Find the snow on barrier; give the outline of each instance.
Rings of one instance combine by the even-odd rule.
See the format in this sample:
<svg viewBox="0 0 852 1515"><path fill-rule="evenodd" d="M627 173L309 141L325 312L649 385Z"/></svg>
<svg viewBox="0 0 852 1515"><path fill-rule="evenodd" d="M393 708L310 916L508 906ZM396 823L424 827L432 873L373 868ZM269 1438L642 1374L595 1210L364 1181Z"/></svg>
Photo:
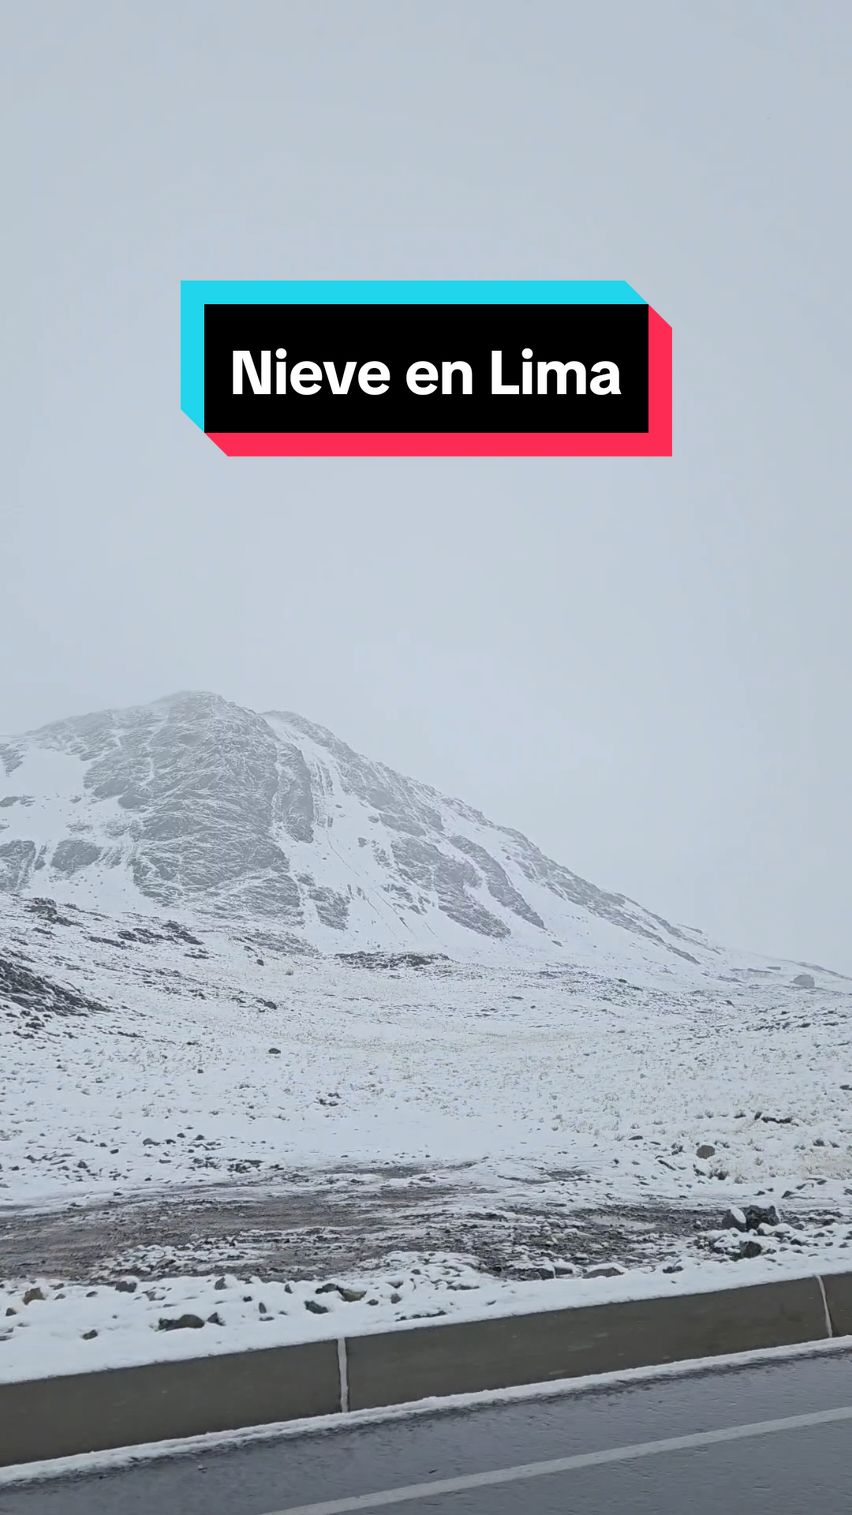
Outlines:
<svg viewBox="0 0 852 1515"><path fill-rule="evenodd" d="M852 1336L852 1273L826 1274L821 1280L825 1293L826 1307L831 1328L830 1334L834 1336Z"/></svg>
<svg viewBox="0 0 852 1515"><path fill-rule="evenodd" d="M852 1273L792 1279L695 1294L611 1303L468 1322L435 1323L360 1336L0 1385L0 1467L64 1456L361 1409L398 1405L424 1398L498 1389L819 1340L852 1332Z"/></svg>

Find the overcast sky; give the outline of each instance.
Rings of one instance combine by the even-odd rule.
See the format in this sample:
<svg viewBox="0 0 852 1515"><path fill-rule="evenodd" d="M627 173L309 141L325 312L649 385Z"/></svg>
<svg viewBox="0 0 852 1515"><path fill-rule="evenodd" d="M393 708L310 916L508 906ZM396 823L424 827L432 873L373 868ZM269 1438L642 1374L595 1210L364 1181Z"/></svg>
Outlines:
<svg viewBox="0 0 852 1515"><path fill-rule="evenodd" d="M849 872L852 849L849 166L852 9L844 0L607 0L244 0L240 3L42 3L4 6L2 138L6 163L0 535L0 730L11 732L104 706L143 702L180 688L204 687L256 708L294 708L366 751L518 827L572 869L734 944L852 969ZM625 277L674 326L676 455L671 460L226 460L179 411L178 288L186 277Z"/></svg>

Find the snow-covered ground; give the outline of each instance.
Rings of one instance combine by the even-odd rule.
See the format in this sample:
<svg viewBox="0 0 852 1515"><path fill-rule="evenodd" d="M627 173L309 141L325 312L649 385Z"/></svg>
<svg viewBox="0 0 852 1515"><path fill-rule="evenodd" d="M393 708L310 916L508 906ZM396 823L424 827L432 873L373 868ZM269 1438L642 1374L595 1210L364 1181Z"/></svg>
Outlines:
<svg viewBox="0 0 852 1515"><path fill-rule="evenodd" d="M816 1264L827 1273L852 1264L852 1233L848 1227L833 1256L785 1252L767 1228L762 1256L734 1275L720 1254L699 1263L672 1264L595 1277L563 1277L527 1282L490 1279L457 1257L423 1260L416 1254L390 1259L382 1273L362 1272L321 1282L306 1280L284 1283L255 1275L233 1274L169 1277L148 1284L133 1277L94 1287L43 1278L25 1288L16 1282L0 1286L0 1382L222 1353L387 1330L434 1320L464 1320L709 1290L799 1275ZM732 1236L719 1232L712 1238L722 1249L732 1246Z"/></svg>
<svg viewBox="0 0 852 1515"><path fill-rule="evenodd" d="M852 982L823 968L733 952L571 872L514 830L371 759L296 714L256 713L209 694L188 692L128 710L100 712L0 742L0 1376L11 1377L362 1330L403 1320L576 1302L614 1290L650 1292L757 1277L764 1270L842 1265L852 1238Z"/></svg>
<svg viewBox="0 0 852 1515"><path fill-rule="evenodd" d="M107 917L75 908L6 898L0 907L0 1274L0 1375L8 1377L349 1332L420 1316L571 1303L615 1289L648 1291L755 1278L762 1269L842 1265L852 1238L852 1000L843 981L808 990L777 982L605 978L582 969L467 967L444 960L364 962L287 954L257 931L230 932L197 918ZM719 1230L727 1207L777 1204L782 1223L744 1233ZM628 1278L589 1278L603 1260L633 1269ZM158 1322L188 1313L204 1325L161 1330ZM347 1300L328 1283L365 1296Z"/></svg>
<svg viewBox="0 0 852 1515"><path fill-rule="evenodd" d="M554 1171L572 1172L585 1197L639 1199L645 1190L674 1199L708 1194L717 1199L807 1185L838 1201L849 1186L852 1125L852 996L844 989L808 991L775 984L660 988L568 970L500 970L445 963L372 969L337 960L281 956L216 929L170 927L151 919L103 919L82 911L3 900L7 1008L0 1024L3 1147L0 1200L28 1204L236 1176L273 1177L300 1169L360 1164L475 1165L477 1182L492 1182L496 1193ZM51 985L76 992L83 1005L51 1004Z"/></svg>

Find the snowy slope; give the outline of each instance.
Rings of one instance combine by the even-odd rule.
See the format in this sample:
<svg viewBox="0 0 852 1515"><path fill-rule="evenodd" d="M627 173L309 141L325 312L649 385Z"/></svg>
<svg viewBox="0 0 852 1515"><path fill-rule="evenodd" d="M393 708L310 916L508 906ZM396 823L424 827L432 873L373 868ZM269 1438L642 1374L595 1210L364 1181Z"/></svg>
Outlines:
<svg viewBox="0 0 852 1515"><path fill-rule="evenodd" d="M619 975L640 972L691 979L759 972L789 980L797 969L727 954L695 930L674 926L622 896L602 891L550 859L518 832L495 825L469 806L358 755L329 732L291 713L256 714L213 695L187 692L143 706L64 721L0 743L0 890L24 896L46 896L107 912L188 913L261 925L281 947L326 953L362 951L445 953L456 960L497 964L571 962Z"/></svg>
<svg viewBox="0 0 852 1515"><path fill-rule="evenodd" d="M471 1163L462 1180L507 1191L553 1179L546 1204L665 1195L680 1202L702 1190L716 1203L811 1182L823 1199L838 1202L849 1189L852 1146L852 998L848 986L807 991L772 983L647 986L576 969L501 968L430 960L422 966L376 966L260 949L254 933L133 916L104 917L74 907L0 897L0 1204L48 1201L61 1193L105 1195L211 1182L281 1181L298 1169L326 1173L353 1165L425 1164L433 1173ZM705 1141L713 1148L705 1161L695 1154Z"/></svg>
<svg viewBox="0 0 852 1515"><path fill-rule="evenodd" d="M258 715L208 695L182 695L145 707L69 721L0 744L0 1247L0 1379L295 1339L334 1327L339 1309L351 1330L428 1316L577 1301L611 1286L634 1293L725 1281L730 1270L842 1265L852 1250L852 983L822 969L797 985L802 965L735 955L589 884L468 807L362 757L296 715ZM728 1206L776 1205L782 1218L745 1237L723 1220ZM159 1322L190 1310L201 1329L164 1332ZM631 1269L628 1280L594 1277L601 1265Z"/></svg>

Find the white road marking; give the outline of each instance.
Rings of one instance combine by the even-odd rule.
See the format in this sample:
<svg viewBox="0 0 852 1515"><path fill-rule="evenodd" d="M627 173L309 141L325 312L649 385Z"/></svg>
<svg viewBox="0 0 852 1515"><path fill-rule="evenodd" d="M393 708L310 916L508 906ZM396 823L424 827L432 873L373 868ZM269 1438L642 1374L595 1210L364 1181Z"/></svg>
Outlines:
<svg viewBox="0 0 852 1515"><path fill-rule="evenodd" d="M809 1427L852 1419L852 1406L837 1408L711 1431L699 1432L661 1440L578 1454L556 1459L390 1489L371 1494L348 1497L268 1512L268 1515L340 1515L475 1489L512 1483L579 1469Z"/></svg>

